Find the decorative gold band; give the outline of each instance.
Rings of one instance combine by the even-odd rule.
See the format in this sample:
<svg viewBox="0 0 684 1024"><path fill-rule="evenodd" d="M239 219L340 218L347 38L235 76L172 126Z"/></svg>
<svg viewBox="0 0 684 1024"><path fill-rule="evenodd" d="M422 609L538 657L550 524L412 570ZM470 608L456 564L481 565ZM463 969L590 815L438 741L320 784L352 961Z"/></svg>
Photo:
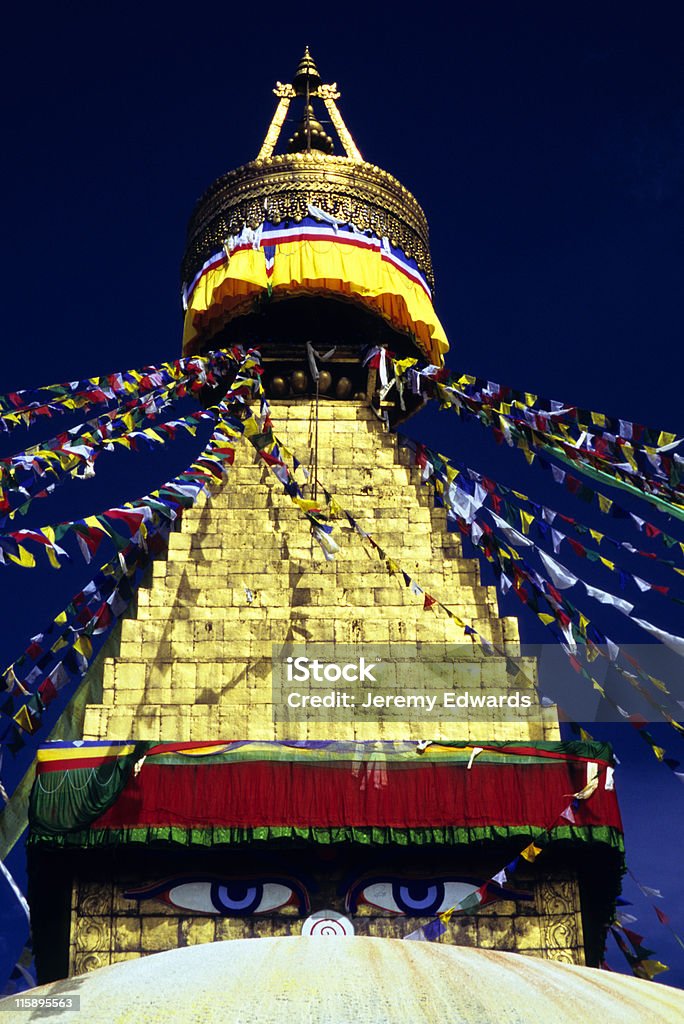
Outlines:
<svg viewBox="0 0 684 1024"><path fill-rule="evenodd" d="M369 230L380 237L387 236L392 244L414 259L433 288L434 284L425 214L414 196L390 174L368 163L312 152L306 152L258 159L219 178L198 202L189 225L186 250L182 268L184 281L190 281L207 259L221 248L228 237L239 233L245 225L255 228L265 220L277 223L287 220L300 221L307 215L309 204L364 231Z"/></svg>

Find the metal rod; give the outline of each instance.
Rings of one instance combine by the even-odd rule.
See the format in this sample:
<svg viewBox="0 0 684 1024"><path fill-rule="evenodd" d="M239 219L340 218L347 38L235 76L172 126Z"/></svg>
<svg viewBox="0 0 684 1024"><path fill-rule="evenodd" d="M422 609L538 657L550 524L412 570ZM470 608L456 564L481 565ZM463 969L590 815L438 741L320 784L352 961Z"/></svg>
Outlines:
<svg viewBox="0 0 684 1024"><path fill-rule="evenodd" d="M315 501L317 497L317 491L318 451L319 429L319 378L317 378L316 383L315 425L314 442L314 459L313 476L312 497Z"/></svg>

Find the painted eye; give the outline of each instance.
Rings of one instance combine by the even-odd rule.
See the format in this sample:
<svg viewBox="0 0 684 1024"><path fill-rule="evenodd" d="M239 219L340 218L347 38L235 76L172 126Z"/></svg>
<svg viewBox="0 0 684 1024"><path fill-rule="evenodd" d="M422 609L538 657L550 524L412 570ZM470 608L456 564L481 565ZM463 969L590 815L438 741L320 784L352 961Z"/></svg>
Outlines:
<svg viewBox="0 0 684 1024"><path fill-rule="evenodd" d="M463 900L478 890L478 884L467 882L435 878L423 879L410 879L403 878L382 880L367 884L360 883L352 889L347 898L347 910L355 911L361 903L394 913L410 916L427 916L436 914L457 906Z"/></svg>
<svg viewBox="0 0 684 1024"><path fill-rule="evenodd" d="M290 905L296 906L301 914L310 910L308 896L304 888L295 879L262 880L252 879L214 880L206 879L172 879L150 886L124 892L124 898L139 900L156 898L179 909L198 913L240 917L268 913Z"/></svg>
<svg viewBox="0 0 684 1024"><path fill-rule="evenodd" d="M171 904L182 909L192 910L205 913L217 913L228 916L244 916L272 911L278 909L291 901L294 895L293 890L288 886L276 883L262 883L250 881L232 881L227 883L192 882L174 886L168 890L168 899Z"/></svg>

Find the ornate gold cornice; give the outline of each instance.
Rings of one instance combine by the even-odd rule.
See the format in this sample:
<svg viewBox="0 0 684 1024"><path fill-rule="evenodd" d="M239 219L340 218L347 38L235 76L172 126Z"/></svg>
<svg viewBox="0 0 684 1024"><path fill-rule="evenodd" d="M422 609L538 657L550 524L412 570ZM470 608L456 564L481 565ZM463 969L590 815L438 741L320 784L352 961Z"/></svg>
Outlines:
<svg viewBox="0 0 684 1024"><path fill-rule="evenodd" d="M285 220L301 221L307 214L310 204L343 221L350 222L363 231L369 230L379 237L387 236L391 243L415 259L432 287L434 286L426 217L415 197L393 176L380 168L362 161L310 151L272 156L255 160L220 177L199 200L190 221L182 270L184 281L190 281L208 258L222 247L229 236L238 234L245 225L255 228L266 219L277 224Z"/></svg>

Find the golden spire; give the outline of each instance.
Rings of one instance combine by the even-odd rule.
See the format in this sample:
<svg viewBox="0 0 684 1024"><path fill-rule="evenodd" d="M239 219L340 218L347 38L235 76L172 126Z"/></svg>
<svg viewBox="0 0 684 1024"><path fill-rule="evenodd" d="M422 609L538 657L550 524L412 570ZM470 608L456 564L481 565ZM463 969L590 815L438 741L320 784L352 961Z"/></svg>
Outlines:
<svg viewBox="0 0 684 1024"><path fill-rule="evenodd" d="M347 158L356 162L362 162L362 157L337 108L335 101L339 96L336 83L328 85L323 84L319 72L307 46L290 85L278 82L274 91L279 100L277 108L257 159L266 159L271 157L276 146L292 100L300 97L304 102L303 116L288 144L287 151L291 153L317 151L332 156L335 144L315 116L312 100L317 99L322 100Z"/></svg>
<svg viewBox="0 0 684 1024"><path fill-rule="evenodd" d="M311 56L307 45L303 56L300 61L292 83L297 95L304 95L310 86L317 88L321 83L321 79L314 61Z"/></svg>

